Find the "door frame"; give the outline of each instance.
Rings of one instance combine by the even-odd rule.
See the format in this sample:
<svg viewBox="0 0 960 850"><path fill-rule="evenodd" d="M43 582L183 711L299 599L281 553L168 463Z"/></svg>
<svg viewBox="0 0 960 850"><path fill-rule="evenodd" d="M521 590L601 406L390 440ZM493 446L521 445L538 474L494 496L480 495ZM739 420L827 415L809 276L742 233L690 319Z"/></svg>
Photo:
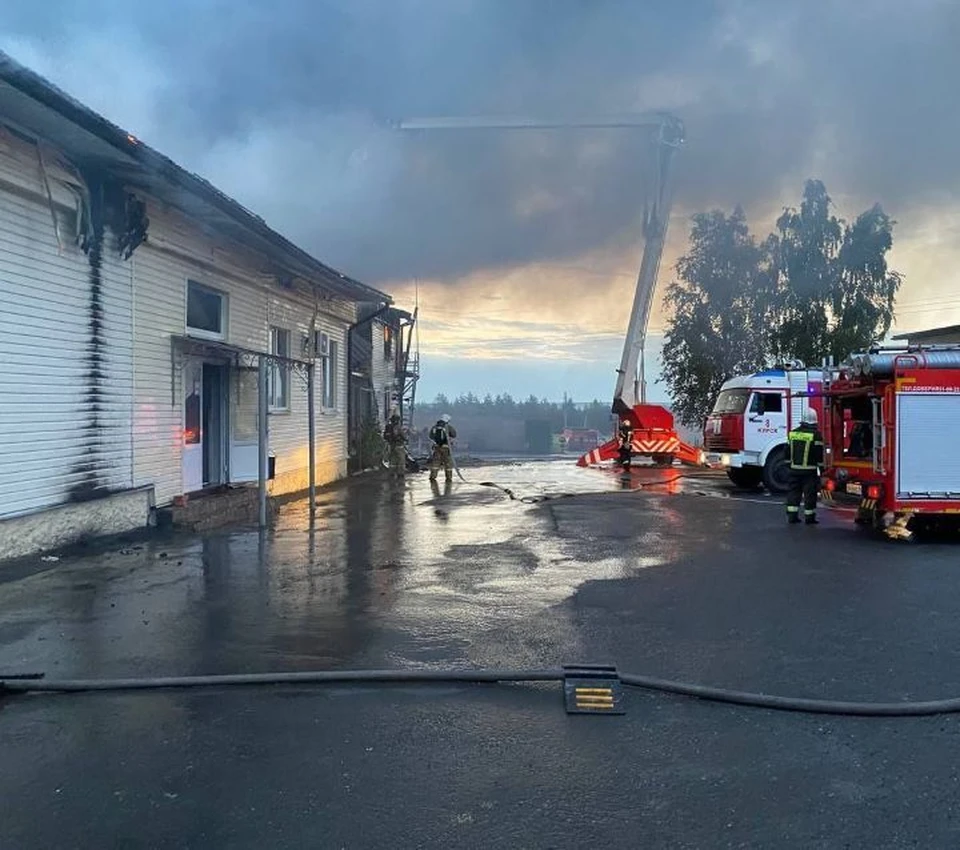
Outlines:
<svg viewBox="0 0 960 850"><path fill-rule="evenodd" d="M226 484L230 482L230 454L229 449L230 433L229 381L231 369L229 361L216 357L189 356L183 361L181 388L181 489L184 494L199 492L208 487ZM204 366L214 366L220 368L221 380L220 401L219 405L220 457L219 468L221 472L220 481L212 484L203 481L204 455L209 449L209 443L205 436L204 417L205 397L208 389L204 377ZM198 415L199 441L187 444L187 409L188 391L197 386L197 380L199 385Z"/></svg>
<svg viewBox="0 0 960 850"><path fill-rule="evenodd" d="M229 419L229 380L230 370L228 362L210 358L206 358L201 361L202 376L208 367L217 369L219 374L219 400L217 414L217 442L219 449L219 457L215 459L206 456L212 449L211 440L201 439L201 451L209 469L215 464L218 471L217 480L203 481L203 488L216 487L229 483L229 438L230 434ZM202 377L201 411L205 411L208 392L206 382ZM202 435L207 430L202 427Z"/></svg>

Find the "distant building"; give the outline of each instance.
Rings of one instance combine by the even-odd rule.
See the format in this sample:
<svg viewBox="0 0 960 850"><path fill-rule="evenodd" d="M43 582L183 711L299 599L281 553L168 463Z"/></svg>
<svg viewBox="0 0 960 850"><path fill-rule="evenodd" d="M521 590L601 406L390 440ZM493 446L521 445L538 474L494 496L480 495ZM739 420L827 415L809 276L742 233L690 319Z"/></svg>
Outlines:
<svg viewBox="0 0 960 850"><path fill-rule="evenodd" d="M294 246L244 207L0 53L0 414L0 559L60 545L86 535L123 531L148 524L157 510L187 494L259 480L259 367L265 376L271 494L301 491L308 485L308 377L314 386L317 484L333 480L347 472L347 329L356 322L358 304L390 305L387 295L335 271Z"/></svg>
<svg viewBox="0 0 960 850"><path fill-rule="evenodd" d="M960 324L938 328L904 333L893 336L893 340L905 341L910 345L927 345L960 344Z"/></svg>

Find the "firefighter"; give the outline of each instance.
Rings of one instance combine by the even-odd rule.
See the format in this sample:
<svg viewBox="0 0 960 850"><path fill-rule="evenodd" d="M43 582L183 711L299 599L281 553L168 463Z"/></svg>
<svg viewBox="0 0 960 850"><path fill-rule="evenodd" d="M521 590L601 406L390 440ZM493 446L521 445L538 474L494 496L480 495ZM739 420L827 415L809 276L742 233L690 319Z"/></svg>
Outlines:
<svg viewBox="0 0 960 850"><path fill-rule="evenodd" d="M625 418L620 421L617 435L619 456L618 461L624 469L629 469L631 465L631 450L633 434L633 429L629 420Z"/></svg>
<svg viewBox="0 0 960 850"><path fill-rule="evenodd" d="M390 418L384 430L383 437L389 449L389 464L392 475L397 478L401 478L405 475L407 437L398 413L393 413Z"/></svg>
<svg viewBox="0 0 960 850"><path fill-rule="evenodd" d="M818 418L815 410L808 408L802 413L800 426L788 434L791 479L786 504L786 509L789 523L799 523L801 500L803 504L804 521L810 525L817 524L816 507L820 481L820 471L824 458L824 448L823 439L818 427Z"/></svg>
<svg viewBox="0 0 960 850"><path fill-rule="evenodd" d="M456 438L457 434L456 429L450 424L451 418L449 414L444 414L431 429L429 435L433 445L433 450L430 461L430 481L436 481L440 466L444 468L446 482L452 482L453 472L452 451L450 441Z"/></svg>

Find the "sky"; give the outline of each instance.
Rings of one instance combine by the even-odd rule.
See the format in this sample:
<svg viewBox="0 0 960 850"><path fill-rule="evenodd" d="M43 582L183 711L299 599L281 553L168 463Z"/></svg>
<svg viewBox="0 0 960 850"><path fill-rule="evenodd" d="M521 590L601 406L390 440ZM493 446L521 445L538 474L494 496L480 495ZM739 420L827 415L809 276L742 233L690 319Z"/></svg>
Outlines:
<svg viewBox="0 0 960 850"><path fill-rule="evenodd" d="M686 143L676 160L676 197L658 290L661 294L685 245L692 213L742 205L756 233L766 235L783 205L798 203L804 178L823 178L841 214L849 219L878 200L897 221L891 266L906 275L898 307L898 331L960 322L960 156L956 82L960 77L960 5L953 0L463 0L172 0L132 3L115 0L4 0L0 14L0 47L155 148L209 179L323 261L393 294L401 307L420 299L421 397L471 391L585 400L611 396L639 263L649 144L640 130L401 132L391 122L407 117L479 115L578 117L649 110L670 110L686 123ZM665 320L657 304L652 314L647 358L655 363Z"/></svg>

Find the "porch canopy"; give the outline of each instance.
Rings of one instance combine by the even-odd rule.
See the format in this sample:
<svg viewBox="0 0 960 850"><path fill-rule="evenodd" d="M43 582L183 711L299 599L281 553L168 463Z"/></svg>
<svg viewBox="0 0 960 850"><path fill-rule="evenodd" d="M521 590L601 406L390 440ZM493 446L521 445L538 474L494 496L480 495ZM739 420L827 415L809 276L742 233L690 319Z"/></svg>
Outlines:
<svg viewBox="0 0 960 850"><path fill-rule="evenodd" d="M171 403L176 405L176 371L182 364L183 356L205 357L226 360L233 368L258 372L258 407L258 479L259 523L262 528L267 526L267 488L269 436L269 415L267 382L268 370L274 367L287 368L306 382L307 388L309 509L311 518L315 517L316 501L315 366L314 361L281 356L268 352L245 348L224 342L174 335L171 339Z"/></svg>

